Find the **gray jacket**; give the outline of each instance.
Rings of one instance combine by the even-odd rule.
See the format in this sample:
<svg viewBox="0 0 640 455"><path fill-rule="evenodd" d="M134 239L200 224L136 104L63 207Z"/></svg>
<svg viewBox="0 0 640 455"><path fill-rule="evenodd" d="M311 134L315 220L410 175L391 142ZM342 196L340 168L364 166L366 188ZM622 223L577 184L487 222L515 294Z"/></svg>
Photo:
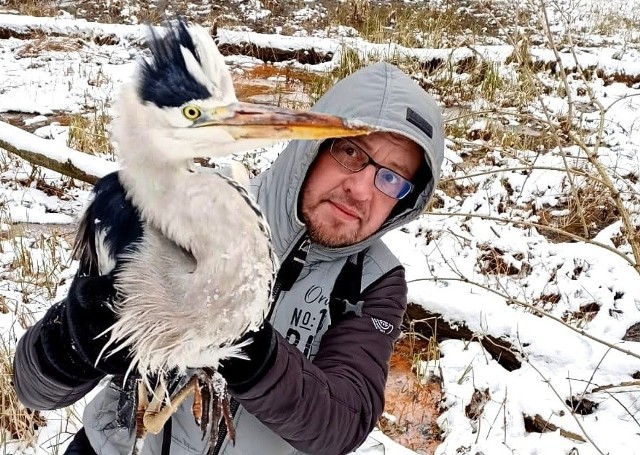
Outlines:
<svg viewBox="0 0 640 455"><path fill-rule="evenodd" d="M398 335L406 303L406 282L403 268L380 239L383 234L418 217L431 198L443 158L443 127L439 107L415 82L391 65L380 63L363 69L337 84L314 106L313 110L361 120L385 130L403 134L422 146L431 173L418 186L421 191L409 196L375 235L358 244L343 248L328 248L312 244L304 268L290 291L280 293L271 315L271 321L278 333L276 362L266 375L248 392L234 396L240 406L235 415L236 443L224 442L219 453L224 455L249 454L340 454L349 452L362 443L377 421L384 408L384 389L393 343ZM298 214L298 200L304 178L319 149L320 141L292 141L269 169L252 181L252 191L271 226L275 251L282 262L307 231ZM39 323L31 328L19 343L15 361L15 384L21 401L31 408L52 409L71 404L91 390L95 383L73 388L53 380L42 372L32 346L38 336ZM97 453L107 455L129 454L134 437L131 432L115 428L114 419L119 393L113 386L107 384L86 407L83 420L88 437ZM365 249L361 287L362 315L331 322L328 302L335 280L347 260ZM191 414L189 399L173 417L171 455L204 454L205 444ZM148 435L145 442L143 454L161 454L162 436Z"/></svg>

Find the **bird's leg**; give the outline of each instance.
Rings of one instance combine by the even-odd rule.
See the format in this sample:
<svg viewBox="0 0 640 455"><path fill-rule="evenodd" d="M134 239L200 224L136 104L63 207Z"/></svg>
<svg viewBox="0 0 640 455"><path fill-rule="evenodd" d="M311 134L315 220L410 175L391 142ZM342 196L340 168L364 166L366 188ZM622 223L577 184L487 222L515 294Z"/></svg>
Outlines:
<svg viewBox="0 0 640 455"><path fill-rule="evenodd" d="M219 394L215 390L215 379L211 376L207 378L209 382L208 386L212 392L211 395L210 416L211 428L209 436L209 447L207 455L212 455L216 445L218 437L219 424L222 414Z"/></svg>
<svg viewBox="0 0 640 455"><path fill-rule="evenodd" d="M161 382L160 387L154 392L154 396L143 417L143 423L146 430L154 434L158 434L162 429L169 418L195 389L197 386L197 377L194 375L186 385L180 390L179 390L166 406L162 406L166 392L166 384Z"/></svg>
<svg viewBox="0 0 640 455"><path fill-rule="evenodd" d="M136 438L139 439L144 437L146 433L146 429L143 423L143 417L147 410L149 403L146 387L144 383L141 379L137 379L137 389L138 401L135 420L136 424Z"/></svg>
<svg viewBox="0 0 640 455"><path fill-rule="evenodd" d="M140 455L146 434L146 430L143 423L143 417L149 404L147 393L147 389L144 383L141 379L136 379L137 395L137 406L135 414L135 440L131 451L131 455Z"/></svg>
<svg viewBox="0 0 640 455"><path fill-rule="evenodd" d="M209 384L209 380L205 374L201 374L198 378L198 386L196 390L200 395L200 410L196 409L196 401L194 398L194 406L193 408L195 420L201 431L203 440L205 437L209 422L215 425L215 422L211 422L210 418L211 406L211 390ZM196 393L194 397L198 394Z"/></svg>
<svg viewBox="0 0 640 455"><path fill-rule="evenodd" d="M194 393L192 407L192 413L194 417L196 425L201 427L203 419L203 399L204 393L202 384L200 378L198 378L198 382L194 389Z"/></svg>
<svg viewBox="0 0 640 455"><path fill-rule="evenodd" d="M216 374L215 370L205 367L204 372L208 375L215 400L212 406L214 409L215 414L212 420L216 426L221 417L224 419L224 422L227 429L227 435L235 446L235 429L230 409L230 401L226 381L219 375L216 379ZM212 435L212 441L216 441L215 440ZM213 430L213 423L212 425L212 432Z"/></svg>
<svg viewBox="0 0 640 455"><path fill-rule="evenodd" d="M225 382L222 398L221 406L224 419L227 429L229 439L232 441L233 445L235 445L235 429L233 421L233 417L231 416L229 395L227 389Z"/></svg>

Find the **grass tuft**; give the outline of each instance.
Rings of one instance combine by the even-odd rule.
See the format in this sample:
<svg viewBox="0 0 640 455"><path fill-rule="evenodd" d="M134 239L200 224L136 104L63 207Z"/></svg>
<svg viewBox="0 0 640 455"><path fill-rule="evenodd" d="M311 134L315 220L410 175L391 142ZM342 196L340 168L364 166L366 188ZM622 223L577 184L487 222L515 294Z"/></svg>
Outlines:
<svg viewBox="0 0 640 455"><path fill-rule="evenodd" d="M107 129L111 120L104 107L98 108L91 114L86 115L78 114L71 116L69 123L69 129L67 145L72 148L85 153L93 155L98 155L102 154L110 156L114 156L114 150L112 144L109 139Z"/></svg>
<svg viewBox="0 0 640 455"><path fill-rule="evenodd" d="M582 236L586 239L592 239L604 228L612 224L620 218L618 211L609 191L601 184L593 181L588 181L577 189L576 195L570 195L561 199L561 203L552 208L544 208L538 211L539 223L545 225L559 228L568 233ZM542 232L551 242L562 242L571 241L570 237L549 231Z"/></svg>
<svg viewBox="0 0 640 455"><path fill-rule="evenodd" d="M354 27L364 39L376 43L386 43L391 42L410 47L444 48L458 45L461 40L472 43L483 42L496 32L496 24L492 17L481 12L480 8L473 4L462 6L460 1L452 0L445 0L436 4L428 2L420 3L412 3L408 6L398 2L389 2L379 3L366 0L348 0L337 4L328 21L332 25L341 25ZM494 3L492 0L484 3Z"/></svg>
<svg viewBox="0 0 640 455"><path fill-rule="evenodd" d="M10 441L19 441L27 446L33 446L36 441L36 431L41 427L46 425L46 421L37 410L33 411L24 407L18 400L15 391L12 380L13 374L12 355L12 351L3 339L0 338L0 378L0 443L4 446Z"/></svg>
<svg viewBox="0 0 640 455"><path fill-rule="evenodd" d="M0 3L2 5L8 9L17 11L21 15L35 16L39 17L50 16L55 16L58 9L57 6L57 2L50 0L6 0Z"/></svg>

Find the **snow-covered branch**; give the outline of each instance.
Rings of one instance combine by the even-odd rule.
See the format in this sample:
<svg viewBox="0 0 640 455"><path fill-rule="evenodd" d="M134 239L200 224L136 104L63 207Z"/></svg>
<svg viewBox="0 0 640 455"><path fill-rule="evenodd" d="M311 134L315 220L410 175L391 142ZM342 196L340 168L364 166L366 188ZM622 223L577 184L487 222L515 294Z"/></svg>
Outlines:
<svg viewBox="0 0 640 455"><path fill-rule="evenodd" d="M44 167L81 181L93 184L101 177L116 170L118 165L95 156L89 155L72 149L61 143L41 138L7 123L0 122L0 147L17 155L35 165Z"/></svg>

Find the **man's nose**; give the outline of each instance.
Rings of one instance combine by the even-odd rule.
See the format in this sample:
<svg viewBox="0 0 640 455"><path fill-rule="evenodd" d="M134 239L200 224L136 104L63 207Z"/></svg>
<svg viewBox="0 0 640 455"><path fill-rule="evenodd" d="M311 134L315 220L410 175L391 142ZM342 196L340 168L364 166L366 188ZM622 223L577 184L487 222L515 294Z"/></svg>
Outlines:
<svg viewBox="0 0 640 455"><path fill-rule="evenodd" d="M366 166L363 170L350 174L344 182L345 189L347 189L356 200L366 200L370 199L373 191L376 191L374 184L375 175L377 170L372 164Z"/></svg>

